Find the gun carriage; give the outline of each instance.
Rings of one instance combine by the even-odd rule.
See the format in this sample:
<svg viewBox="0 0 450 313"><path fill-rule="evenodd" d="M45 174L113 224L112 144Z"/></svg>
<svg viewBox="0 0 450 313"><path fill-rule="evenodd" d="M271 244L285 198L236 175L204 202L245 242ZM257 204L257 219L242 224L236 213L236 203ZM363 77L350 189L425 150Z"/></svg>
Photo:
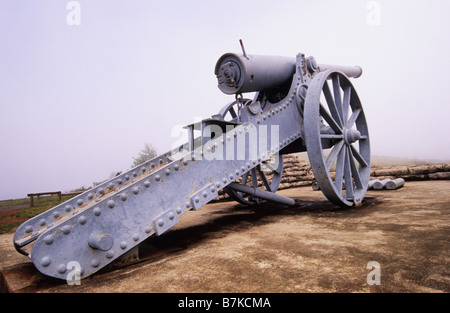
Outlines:
<svg viewBox="0 0 450 313"><path fill-rule="evenodd" d="M159 236L179 222L180 217L189 210L197 210L218 196L219 190L224 189L234 200L251 206L263 200L293 206L294 200L276 193L282 177L284 154L306 151L317 184L328 200L339 206L347 207L361 204L366 192L370 175L370 149L368 128L360 100L350 80L363 74L359 66L338 66L317 64L314 58L301 53L294 57L247 55L243 48L243 53L228 53L219 58L215 67L219 89L226 94L235 96L233 100L210 118L186 126L189 136L187 143L119 175L23 223L14 234L14 245L19 252L29 256L38 270L48 276L65 279L74 261L79 265L78 271L81 278L87 277L109 264L152 235ZM255 93L252 99L242 97L247 93ZM258 188L258 180L263 181L263 188ZM196 131L200 131L200 136L195 136Z"/></svg>

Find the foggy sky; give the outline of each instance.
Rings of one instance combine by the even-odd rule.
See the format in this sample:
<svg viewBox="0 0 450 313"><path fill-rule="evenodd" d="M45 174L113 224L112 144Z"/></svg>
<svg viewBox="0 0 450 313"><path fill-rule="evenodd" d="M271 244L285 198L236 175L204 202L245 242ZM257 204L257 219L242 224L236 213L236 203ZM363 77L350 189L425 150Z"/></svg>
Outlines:
<svg viewBox="0 0 450 313"><path fill-rule="evenodd" d="M180 137L178 127L212 115L235 98L219 92L213 69L218 58L226 52L240 52L239 39L243 39L247 53L292 56L300 52L314 56L319 63L362 66L364 75L352 81L361 99L369 126L372 154L413 158L450 160L450 139L448 135L449 101L449 22L450 1L367 1L363 0L333 1L213 1L79 0L79 25L69 25L67 17L75 11L65 6L71 1L26 1L0 0L0 199L26 197L27 193L59 190L66 191L107 179L112 173L130 168L133 161L146 142L152 144L161 153L168 151Z"/></svg>

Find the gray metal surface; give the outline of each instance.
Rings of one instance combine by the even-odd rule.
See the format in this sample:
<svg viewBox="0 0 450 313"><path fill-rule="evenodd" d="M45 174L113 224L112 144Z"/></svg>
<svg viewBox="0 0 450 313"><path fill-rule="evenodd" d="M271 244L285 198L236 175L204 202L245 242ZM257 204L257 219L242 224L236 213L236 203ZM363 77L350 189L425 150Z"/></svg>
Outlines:
<svg viewBox="0 0 450 313"><path fill-rule="evenodd" d="M240 202L251 204L263 199L291 206L295 201L276 194L283 170L282 157L276 158L279 154L308 151L311 164L318 185L327 198L338 205L349 206L360 203L366 191L370 169L370 152L367 126L357 94L345 75L358 76L359 70L355 67L339 67L338 70L316 64L314 58L299 54L294 58L224 54L217 63L215 72L218 77L219 88L227 94L236 93L236 99L211 118L187 126L189 142L105 182L23 223L14 234L14 245L18 251L30 257L37 269L46 275L66 280L74 266L82 279L91 275L134 248L141 242L152 235L161 235L179 222L182 215L191 210L197 210L216 197L220 189L228 190ZM268 170L272 178L268 179L264 171L271 156L282 161ZM332 80L335 100L324 88L327 79ZM240 92L256 91L255 99L244 99ZM262 179L265 191L257 188L256 175ZM334 163L336 167L336 180L332 180L330 168ZM323 108L320 96L324 91L328 109ZM326 159L322 150L330 148L332 153ZM201 135L194 139L194 129L200 129ZM249 186L247 179L251 173L252 180ZM344 98L337 97L342 92Z"/></svg>

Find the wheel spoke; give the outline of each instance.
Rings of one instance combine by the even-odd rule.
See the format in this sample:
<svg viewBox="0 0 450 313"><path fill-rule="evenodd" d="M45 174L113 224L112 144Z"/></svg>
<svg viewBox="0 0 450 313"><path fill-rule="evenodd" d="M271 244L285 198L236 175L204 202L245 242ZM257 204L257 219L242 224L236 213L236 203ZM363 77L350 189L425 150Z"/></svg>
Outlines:
<svg viewBox="0 0 450 313"><path fill-rule="evenodd" d="M342 134L343 132L342 127L338 125L334 118L329 115L328 111L324 108L322 104L321 103L319 109L321 115L329 125L335 132L335 133L339 133Z"/></svg>
<svg viewBox="0 0 450 313"><path fill-rule="evenodd" d="M341 121L345 121L343 114L342 98L341 97L340 84L339 75L337 74L335 74L332 78L333 89L334 97L335 104L340 117Z"/></svg>
<svg viewBox="0 0 450 313"><path fill-rule="evenodd" d="M320 137L323 139L343 139L343 135L341 134L338 135L334 134L320 134Z"/></svg>
<svg viewBox="0 0 450 313"><path fill-rule="evenodd" d="M251 175L252 183L252 187L257 188L258 186L257 177L256 168L253 168L251 171L252 177ZM259 168L259 165L258 166Z"/></svg>
<svg viewBox="0 0 450 313"><path fill-rule="evenodd" d="M323 92L330 111L331 115L338 125L342 128L343 124L337 109L336 104L334 101L332 96L327 82L325 81L323 88Z"/></svg>
<svg viewBox="0 0 450 313"><path fill-rule="evenodd" d="M271 187L266 176L264 172L262 171L260 166L258 166L257 169L259 175L266 189L266 190L272 192Z"/></svg>
<svg viewBox="0 0 450 313"><path fill-rule="evenodd" d="M352 114L346 124L346 128L352 128L361 111L361 108L357 108Z"/></svg>
<svg viewBox="0 0 450 313"><path fill-rule="evenodd" d="M341 141L334 145L330 153L327 158L326 163L327 172L329 172L339 153L341 151L344 144L344 142L342 139Z"/></svg>
<svg viewBox="0 0 450 313"><path fill-rule="evenodd" d="M275 173L279 174L279 166L276 168L269 163L270 162L265 161L260 164L265 167L269 170ZM280 160L277 161L280 162Z"/></svg>
<svg viewBox="0 0 450 313"><path fill-rule="evenodd" d="M368 165L368 163L366 161L357 150L353 145L350 145L351 150L353 154L353 155L356 159L360 165L360 166L365 167L369 166Z"/></svg>
<svg viewBox="0 0 450 313"><path fill-rule="evenodd" d="M359 173L359 172L357 167L352 153L352 149L349 149L349 157L352 175L355 182L355 185L357 189L362 189L363 187Z"/></svg>
<svg viewBox="0 0 450 313"><path fill-rule="evenodd" d="M346 191L346 199L348 200L352 200L354 199L353 184L351 169L350 160L350 154L347 147L347 149L345 149L347 153L346 154L344 168L344 175Z"/></svg>
<svg viewBox="0 0 450 313"><path fill-rule="evenodd" d="M347 121L348 117L348 114L350 106L351 88L351 86L348 86L344 87L343 108L343 121Z"/></svg>
<svg viewBox="0 0 450 313"><path fill-rule="evenodd" d="M249 173L250 172L246 172L242 177L241 183L242 185L246 185Z"/></svg>
<svg viewBox="0 0 450 313"><path fill-rule="evenodd" d="M233 119L237 117L237 116L236 112L233 107L231 107L229 111Z"/></svg>
<svg viewBox="0 0 450 313"><path fill-rule="evenodd" d="M338 153L336 165L335 180L335 185L341 194L342 193L342 189L344 172L344 166L346 155L346 149L344 148L345 149L340 149L339 153Z"/></svg>

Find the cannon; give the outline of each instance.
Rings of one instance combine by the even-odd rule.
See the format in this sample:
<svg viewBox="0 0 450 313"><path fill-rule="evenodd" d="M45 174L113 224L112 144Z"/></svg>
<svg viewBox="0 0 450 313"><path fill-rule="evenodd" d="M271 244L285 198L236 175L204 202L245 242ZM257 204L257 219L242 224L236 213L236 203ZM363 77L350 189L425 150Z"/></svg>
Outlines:
<svg viewBox="0 0 450 313"><path fill-rule="evenodd" d="M220 57L214 69L219 90L235 97L216 114L199 122L186 125L188 142L104 182L42 213L20 225L14 235L14 245L17 251L28 256L39 271L49 276L65 280L73 268L81 279L90 276L119 258L151 236L159 236L178 223L184 213L197 210L218 196L219 190L223 190L240 203L254 205L262 201L271 201L284 206L296 204L294 200L276 193L283 175L283 155L306 150L316 183L327 199L338 206L347 207L360 205L367 190L370 174L370 149L368 127L360 100L350 80L363 74L359 66L335 66L316 63L315 59L300 53L295 57L248 55L243 48L241 53L227 53ZM251 98L244 98L245 93L254 93ZM263 181L262 188L258 188L258 181Z"/></svg>

